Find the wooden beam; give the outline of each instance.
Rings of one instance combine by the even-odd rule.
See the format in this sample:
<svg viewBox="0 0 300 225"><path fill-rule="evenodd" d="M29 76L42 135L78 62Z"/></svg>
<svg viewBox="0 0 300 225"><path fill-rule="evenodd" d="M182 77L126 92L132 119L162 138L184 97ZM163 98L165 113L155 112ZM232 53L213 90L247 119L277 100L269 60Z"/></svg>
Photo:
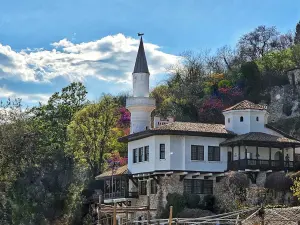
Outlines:
<svg viewBox="0 0 300 225"><path fill-rule="evenodd" d="M158 185L159 183L159 178L155 177L153 177L153 181L154 179Z"/></svg>
<svg viewBox="0 0 300 225"><path fill-rule="evenodd" d="M187 175L180 175L180 181L183 181L186 176Z"/></svg>
<svg viewBox="0 0 300 225"><path fill-rule="evenodd" d="M200 176L200 172L196 172L198 173L193 173L191 174L192 178L195 178Z"/></svg>

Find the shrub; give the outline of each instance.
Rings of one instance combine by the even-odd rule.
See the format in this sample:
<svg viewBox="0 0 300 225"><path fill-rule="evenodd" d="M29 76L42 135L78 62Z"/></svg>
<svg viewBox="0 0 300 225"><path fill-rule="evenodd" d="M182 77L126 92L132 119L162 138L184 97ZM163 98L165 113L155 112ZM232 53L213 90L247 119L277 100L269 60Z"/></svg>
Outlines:
<svg viewBox="0 0 300 225"><path fill-rule="evenodd" d="M282 109L284 114L287 116L290 116L292 114L292 110L293 104L291 102L287 101L285 101L283 105L283 109Z"/></svg>
<svg viewBox="0 0 300 225"><path fill-rule="evenodd" d="M228 80L221 80L218 84L218 88L227 88L231 87L231 82Z"/></svg>
<svg viewBox="0 0 300 225"><path fill-rule="evenodd" d="M189 208L199 208L200 198L200 196L195 194L192 194L184 193L184 197L186 202L186 206Z"/></svg>
<svg viewBox="0 0 300 225"><path fill-rule="evenodd" d="M165 208L162 213L161 217L164 218L168 218L169 214L169 210L170 206L173 206L173 217L177 217L178 213L182 211L185 207L186 203L185 197L183 195L176 193L169 193L166 198L167 199L167 203Z"/></svg>
<svg viewBox="0 0 300 225"><path fill-rule="evenodd" d="M272 173L266 178L265 187L266 188L282 192L280 191L286 192L284 191L289 191L291 187L293 184L292 180L290 177L286 176L284 172L276 172Z"/></svg>
<svg viewBox="0 0 300 225"><path fill-rule="evenodd" d="M206 195L203 200L204 209L209 210L213 212L215 211L215 196L211 195Z"/></svg>

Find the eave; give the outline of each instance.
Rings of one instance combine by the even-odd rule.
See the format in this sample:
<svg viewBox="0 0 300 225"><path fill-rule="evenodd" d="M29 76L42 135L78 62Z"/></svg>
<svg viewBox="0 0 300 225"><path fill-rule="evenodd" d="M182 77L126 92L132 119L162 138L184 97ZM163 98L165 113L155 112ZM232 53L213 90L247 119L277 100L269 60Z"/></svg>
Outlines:
<svg viewBox="0 0 300 225"><path fill-rule="evenodd" d="M237 135L233 133L223 133L203 132L188 131L168 130L147 130L145 131L144 131L132 134L122 137L118 139L119 142L123 142L125 143L137 140L156 135L175 135L194 136L210 137L227 138L231 138Z"/></svg>

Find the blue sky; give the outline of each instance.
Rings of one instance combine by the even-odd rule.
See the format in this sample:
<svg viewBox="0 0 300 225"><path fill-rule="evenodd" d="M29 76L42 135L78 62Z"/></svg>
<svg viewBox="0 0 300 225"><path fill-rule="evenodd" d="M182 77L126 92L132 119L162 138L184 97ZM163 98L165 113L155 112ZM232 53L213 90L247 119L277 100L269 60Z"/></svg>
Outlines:
<svg viewBox="0 0 300 225"><path fill-rule="evenodd" d="M259 25L276 26L280 32L294 31L296 23L300 20L300 0L294 0L285 1L279 0L153 0L149 1L127 0L44 0L11 1L0 0L0 98L14 97L20 97L24 100L25 104L32 105L40 101L45 102L54 91L58 91L72 81L82 81L87 87L90 99L98 98L102 93L109 93L116 94L123 91L130 91L130 80L138 44L137 32L144 32L145 48L151 75L151 87L165 79L165 68L177 61L177 55L187 50L200 51L206 49L214 50L225 45L234 45L241 35L250 31Z"/></svg>

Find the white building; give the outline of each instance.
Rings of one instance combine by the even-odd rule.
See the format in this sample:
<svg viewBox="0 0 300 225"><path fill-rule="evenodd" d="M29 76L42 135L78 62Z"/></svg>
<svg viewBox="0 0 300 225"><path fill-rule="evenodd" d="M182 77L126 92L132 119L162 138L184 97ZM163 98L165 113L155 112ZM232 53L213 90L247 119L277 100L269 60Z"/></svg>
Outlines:
<svg viewBox="0 0 300 225"><path fill-rule="evenodd" d="M111 173L101 174L97 179L106 179L107 185L106 195L104 198L107 203L115 201L122 202L128 200L137 205L145 205L146 195L151 195L151 203L157 207L165 203L165 196L171 192L187 192L197 194L213 194L214 186L218 179L230 170L242 171L256 174L263 171L268 172L286 170L294 170L297 156L295 148L300 146L299 141L283 132L272 127L267 124L268 114L266 107L245 100L223 111L225 119L225 124L212 124L198 123L176 122L171 118L161 121L157 118L154 119L154 128L151 127L151 113L155 108L155 100L149 97L149 73L142 38L141 39L133 74L133 97L127 99L127 107L131 114L131 134L120 139L120 141L128 143L128 165L121 168L115 173L114 178L120 185L110 189Z"/></svg>

